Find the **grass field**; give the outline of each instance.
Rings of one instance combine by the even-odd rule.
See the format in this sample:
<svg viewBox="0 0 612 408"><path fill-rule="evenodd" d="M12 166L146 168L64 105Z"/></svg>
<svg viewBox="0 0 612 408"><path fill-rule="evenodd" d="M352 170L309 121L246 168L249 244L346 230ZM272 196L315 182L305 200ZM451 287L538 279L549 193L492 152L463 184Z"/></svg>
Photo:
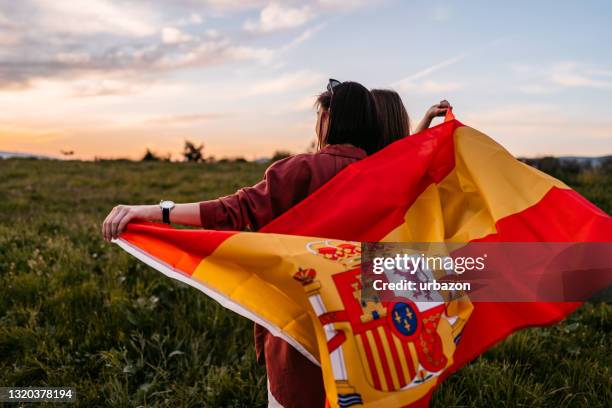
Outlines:
<svg viewBox="0 0 612 408"><path fill-rule="evenodd" d="M252 323L227 311L196 290L166 278L100 238L100 225L107 212L117 203L154 203L164 198L185 202L214 198L258 181L265 166L249 163L192 164L187 163L73 162L0 159L0 372L0 386L75 386L78 394L78 407L108 406L119 407L156 406L262 407L266 402L264 370L256 364L252 343ZM608 304L588 304L557 326L529 329L514 334L444 382L434 396L432 406L511 406L612 407L612 306ZM609 214L612 208L612 175L587 172L565 180Z"/></svg>

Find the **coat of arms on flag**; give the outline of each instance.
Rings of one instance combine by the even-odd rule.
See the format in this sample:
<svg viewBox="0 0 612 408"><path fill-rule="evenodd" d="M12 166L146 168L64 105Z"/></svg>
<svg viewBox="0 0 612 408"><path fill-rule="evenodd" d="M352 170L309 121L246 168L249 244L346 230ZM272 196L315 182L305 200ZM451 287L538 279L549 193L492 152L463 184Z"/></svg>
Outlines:
<svg viewBox="0 0 612 408"><path fill-rule="evenodd" d="M436 383L436 379L452 362L452 356L463 328L472 310L470 302L465 298L447 303L433 302L414 302L406 298L400 298L392 302L362 296L361 261L361 248L359 243L325 240L310 242L306 245L309 252L341 266L342 270L330 275L328 267L319 272L313 268L301 267L292 276L301 283L324 334L339 405L345 407L383 398L388 392L403 391L402 403L406 404L418 399Z"/></svg>

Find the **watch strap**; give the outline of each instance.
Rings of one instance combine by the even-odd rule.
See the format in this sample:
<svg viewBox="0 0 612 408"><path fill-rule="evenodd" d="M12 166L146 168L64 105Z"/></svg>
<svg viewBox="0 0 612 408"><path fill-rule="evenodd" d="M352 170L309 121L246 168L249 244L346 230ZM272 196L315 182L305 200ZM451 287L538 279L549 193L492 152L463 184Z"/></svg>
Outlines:
<svg viewBox="0 0 612 408"><path fill-rule="evenodd" d="M168 224L170 224L170 210L167 208L162 208L162 217L163 223Z"/></svg>

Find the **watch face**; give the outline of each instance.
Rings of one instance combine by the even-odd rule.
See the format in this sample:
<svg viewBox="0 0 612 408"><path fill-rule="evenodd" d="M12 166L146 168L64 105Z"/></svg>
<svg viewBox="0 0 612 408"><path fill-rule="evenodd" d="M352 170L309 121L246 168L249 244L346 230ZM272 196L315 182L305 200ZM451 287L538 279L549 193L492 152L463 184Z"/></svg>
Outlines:
<svg viewBox="0 0 612 408"><path fill-rule="evenodd" d="M175 205L176 204L172 201L168 200L162 200L160 203L160 207L163 209L172 209Z"/></svg>

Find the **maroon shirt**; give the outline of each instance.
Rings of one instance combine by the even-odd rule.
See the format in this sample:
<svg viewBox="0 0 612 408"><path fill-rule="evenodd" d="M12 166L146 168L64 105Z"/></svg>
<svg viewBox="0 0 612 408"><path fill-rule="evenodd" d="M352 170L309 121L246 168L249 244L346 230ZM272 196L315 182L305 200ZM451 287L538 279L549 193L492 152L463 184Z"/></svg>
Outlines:
<svg viewBox="0 0 612 408"><path fill-rule="evenodd" d="M251 187L244 188L232 195L200 203L200 212L202 227L209 229L243 230L248 227L253 230L259 229L301 201L332 178L346 166L365 157L366 151L350 145L330 145L313 154L300 154L276 162L267 169L262 181ZM272 335L261 326L255 325L255 345L258 362L266 364L270 390L279 403L287 407L322 407L326 404L321 370L286 342Z"/></svg>

